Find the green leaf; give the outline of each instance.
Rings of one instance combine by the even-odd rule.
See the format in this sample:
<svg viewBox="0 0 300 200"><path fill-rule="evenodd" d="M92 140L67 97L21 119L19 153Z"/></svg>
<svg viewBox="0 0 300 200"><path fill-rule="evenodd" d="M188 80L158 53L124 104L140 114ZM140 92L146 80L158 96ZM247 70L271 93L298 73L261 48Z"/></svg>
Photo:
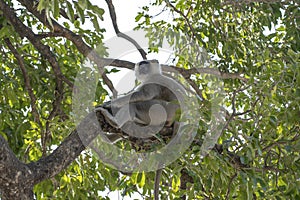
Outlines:
<svg viewBox="0 0 300 200"><path fill-rule="evenodd" d="M285 31L285 29L286 31L285 26L283 26L283 25L279 27L275 30L278 31Z"/></svg>
<svg viewBox="0 0 300 200"><path fill-rule="evenodd" d="M78 4L82 10L85 10L87 7L87 0L78 0Z"/></svg>
<svg viewBox="0 0 300 200"><path fill-rule="evenodd" d="M60 14L59 0L54 0L51 2L55 5L53 5L54 9L53 16L55 19L59 19L58 18Z"/></svg>
<svg viewBox="0 0 300 200"><path fill-rule="evenodd" d="M82 24L86 23L85 22L85 18L84 11L78 4L79 3L74 3L76 9L79 14L79 16L81 20Z"/></svg>
<svg viewBox="0 0 300 200"><path fill-rule="evenodd" d="M139 12L137 16L135 17L135 21L138 22L144 15L144 13Z"/></svg>
<svg viewBox="0 0 300 200"><path fill-rule="evenodd" d="M91 9L102 21L104 20L103 16L105 12L104 9L100 8L97 6L92 6Z"/></svg>
<svg viewBox="0 0 300 200"><path fill-rule="evenodd" d="M101 32L97 18L98 17L93 17L92 20L94 27L97 32Z"/></svg>
<svg viewBox="0 0 300 200"><path fill-rule="evenodd" d="M177 192L179 190L180 186L180 177L179 177L176 175L174 175L172 179L172 188L173 192Z"/></svg>
<svg viewBox="0 0 300 200"><path fill-rule="evenodd" d="M130 179L133 184L136 185L138 182L138 174L140 173L134 173L131 175L131 179Z"/></svg>
<svg viewBox="0 0 300 200"><path fill-rule="evenodd" d="M4 38L10 35L10 30L8 26L3 26L0 30L0 39Z"/></svg>
<svg viewBox="0 0 300 200"><path fill-rule="evenodd" d="M146 178L145 172L141 172L143 173L140 173L140 178L138 182L139 182L138 185L140 188L143 188L145 184Z"/></svg>
<svg viewBox="0 0 300 200"><path fill-rule="evenodd" d="M40 0L37 7L37 10L41 12L41 11L50 6L50 4L48 0Z"/></svg>
<svg viewBox="0 0 300 200"><path fill-rule="evenodd" d="M270 116L269 119L270 124L274 127L277 127L277 120L276 116Z"/></svg>
<svg viewBox="0 0 300 200"><path fill-rule="evenodd" d="M0 131L0 135L3 137L4 137L5 140L8 141L8 137L7 136L4 132Z"/></svg>
<svg viewBox="0 0 300 200"><path fill-rule="evenodd" d="M74 22L75 18L74 20L74 11L71 3L67 1L66 4L67 2L67 15L71 22Z"/></svg>

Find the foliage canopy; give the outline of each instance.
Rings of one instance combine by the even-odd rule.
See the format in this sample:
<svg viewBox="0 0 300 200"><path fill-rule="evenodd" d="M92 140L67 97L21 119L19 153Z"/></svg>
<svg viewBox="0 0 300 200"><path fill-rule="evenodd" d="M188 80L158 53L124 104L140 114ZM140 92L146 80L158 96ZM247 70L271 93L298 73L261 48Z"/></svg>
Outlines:
<svg viewBox="0 0 300 200"><path fill-rule="evenodd" d="M156 0L142 7L136 17L137 29L145 30L149 39L149 52L159 52L163 39L167 39L169 43L175 47L174 65L182 75L186 75L198 95L202 97L203 112L209 109L210 92L207 83L202 77L212 72L208 70L202 74L196 73L193 69L200 66L204 69L206 64L186 62L200 55L195 48L185 49L191 39L206 51L221 74L226 95L224 106L226 113L226 123L216 146L203 160L199 156L200 146L207 124L207 119L199 119L200 128L194 142L184 155L163 170L161 190L161 198L178 199L184 195L189 199L300 199L300 27L300 6L298 1L246 0L237 1L231 0L178 0L174 1ZM104 5L96 5L88 0L71 1L51 0L30 1L26 0L0 0L0 80L1 84L0 97L0 137L5 138L16 157L23 163L29 163L40 160L44 156L49 155L70 133L75 127L72 117L72 94L74 80L79 69L90 50L98 46L97 51L102 58L110 58L103 43L105 27L99 25L103 19ZM35 185L34 192L37 199L109 199L104 192L119 190L124 196L139 192L145 199L152 198L154 173L137 173L130 175L123 174L105 165L93 156L89 150L84 150L67 168L56 171L55 175ZM112 87L106 76L99 81L95 104L102 104ZM134 64L126 61L118 61L111 65L117 68L132 68ZM0 175L0 190L5 182L4 175ZM86 23L94 24L92 29L84 28ZM120 33L114 18L112 18L116 32ZM110 71L106 69L106 74L119 72L115 69ZM0 159L5 156L4 150L0 155ZM104 59L101 68L106 67ZM113 2L106 0L110 7Z"/></svg>

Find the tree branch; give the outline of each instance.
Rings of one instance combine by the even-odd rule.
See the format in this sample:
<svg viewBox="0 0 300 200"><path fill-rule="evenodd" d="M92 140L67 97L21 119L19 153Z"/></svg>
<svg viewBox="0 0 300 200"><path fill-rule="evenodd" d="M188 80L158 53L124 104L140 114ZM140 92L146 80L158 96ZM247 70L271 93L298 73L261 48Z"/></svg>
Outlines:
<svg viewBox="0 0 300 200"><path fill-rule="evenodd" d="M64 36L60 33L52 32L47 32L45 33L41 33L36 35L36 36L39 40L44 38L53 37L57 37Z"/></svg>
<svg viewBox="0 0 300 200"><path fill-rule="evenodd" d="M98 67L104 81L114 95L116 95L116 91L112 83L104 71L104 66L111 65L113 66L113 62L109 62L111 61L115 61L111 59L104 59L99 56L94 50L83 41L82 37L65 28L59 24L53 19L52 20L53 27L51 26L47 20L47 18L44 11L41 12L37 11L37 10L32 1L28 0L18 0L23 6L36 17L46 26L51 30L53 29L54 33L56 33L60 35L73 42L73 43L77 48L83 55L88 57L88 58L96 63Z"/></svg>
<svg viewBox="0 0 300 200"><path fill-rule="evenodd" d="M192 37L196 37L196 36L195 32L196 33L193 27L190 23L188 18L187 17L183 12L179 10L167 0L165 0L165 3L168 4L166 5L172 9L181 16L182 16L190 29L190 30L192 33Z"/></svg>
<svg viewBox="0 0 300 200"><path fill-rule="evenodd" d="M248 80L247 78L243 77L242 77L240 73L229 73L221 72L217 69L213 68L197 68L187 69L179 68L175 66L165 66L168 68L172 70L173 69L177 71L183 75L181 76L188 77L189 77L194 74L208 74L213 75L222 79L238 79L244 82L247 82Z"/></svg>
<svg viewBox="0 0 300 200"><path fill-rule="evenodd" d="M114 29L118 37L124 38L125 39L134 45L136 48L140 53L143 59L145 60L147 59L147 55L145 51L142 48L134 39L127 35L121 32L118 27L117 23L117 19L115 9L112 0L106 0L106 2L108 6L110 14L111 19L113 24Z"/></svg>
<svg viewBox="0 0 300 200"><path fill-rule="evenodd" d="M9 146L5 139L0 135L0 186L1 198L4 200L17 199L21 199L28 200L33 199L33 175L29 169L24 163L20 162L9 147Z"/></svg>
<svg viewBox="0 0 300 200"><path fill-rule="evenodd" d="M100 131L99 126L95 121L95 113L91 113L86 117L74 131L61 143L59 147L55 150L48 156L42 158L36 162L28 164L28 166L34 174L33 181L35 185L45 179L51 178L60 172L64 169L79 156L81 152L86 148L84 144L88 144L98 135ZM79 136L78 132L83 135L85 136ZM84 142L82 141L84 138Z"/></svg>
<svg viewBox="0 0 300 200"><path fill-rule="evenodd" d="M23 24L19 18L15 14L13 9L8 6L3 0L1 0L0 3L0 10L2 10L4 15L12 25L21 37L26 37L32 44L41 54L44 57L48 60L56 77L55 81L56 83L55 98L53 102L53 107L48 117L48 121L52 119L56 114L59 109L61 102L63 98L63 80L67 83L71 84L71 82L65 78L60 69L60 67L57 60L56 60L55 56L51 51L49 47L50 46L45 45L39 40L36 37L36 36L32 30ZM43 133L42 135L42 139L43 153L45 153L46 144L48 136L48 131L46 125L46 133L43 137Z"/></svg>
<svg viewBox="0 0 300 200"><path fill-rule="evenodd" d="M0 186L2 198L7 199L33 199L33 195L32 190L34 185L46 179L53 177L66 168L69 164L75 160L86 147L102 130L106 132L116 132L117 130L106 123L105 119L100 112L92 112L87 115L70 135L60 144L58 148L49 155L38 160L38 161L27 164L20 162L9 147L4 138L0 134ZM20 191L20 194L17 194L16 191ZM27 196L21 196L18 198L22 194Z"/></svg>
<svg viewBox="0 0 300 200"><path fill-rule="evenodd" d="M231 190L232 183L237 176L237 175L236 171L233 176L231 176L227 189L226 196L226 200L230 198L229 197Z"/></svg>
<svg viewBox="0 0 300 200"><path fill-rule="evenodd" d="M30 83L30 79L27 73L26 66L25 68L24 60L19 53L14 47L8 38L6 38L5 41L8 47L14 55L17 60L19 64L19 66L23 75L24 80L25 88L27 91L31 101L30 102L31 107L33 116L34 116L34 121L38 123L42 131L42 124L40 120L40 116L37 109L36 104L37 99L34 93Z"/></svg>
<svg viewBox="0 0 300 200"><path fill-rule="evenodd" d="M90 53L93 49L87 45L82 39L79 35L77 35L71 31L63 27L54 20L52 20L54 31L59 33L66 38L74 43L77 48L82 54L86 56L97 64L99 69L100 73L103 72L103 66L112 66L130 69L133 69L135 64L130 62L114 59L106 58L102 58L95 53ZM167 72L168 70L178 72L185 77L190 77L194 73L201 73L215 75L221 78L228 79L232 78L235 79L239 79L243 81L247 81L246 78L240 76L240 74L222 73L221 74L219 70L210 68L206 68L192 69L188 70L180 68L173 66L162 65L163 69L164 67ZM51 27L47 21L44 12L39 12L35 9L31 1L27 0L19 0L21 3L43 23L48 27L51 28ZM102 77L105 82L114 94L115 88L114 90L113 85L111 82L104 73L103 73ZM201 96L201 91L193 84L189 80L189 82L195 90L197 94ZM112 16L112 21L114 18ZM112 0L107 0L110 1ZM117 30L118 32L118 27Z"/></svg>

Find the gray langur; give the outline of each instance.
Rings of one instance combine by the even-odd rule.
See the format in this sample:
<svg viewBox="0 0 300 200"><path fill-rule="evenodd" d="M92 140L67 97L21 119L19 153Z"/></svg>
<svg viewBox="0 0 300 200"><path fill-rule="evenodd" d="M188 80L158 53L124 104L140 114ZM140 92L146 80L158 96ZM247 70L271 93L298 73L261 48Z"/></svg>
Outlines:
<svg viewBox="0 0 300 200"><path fill-rule="evenodd" d="M170 89L163 85L155 82L155 80L164 81L171 78L162 75L161 67L157 60L145 60L136 64L135 69L135 73L137 80L141 82L140 86L130 93L126 95L113 100L107 105L103 106L104 110L101 110L110 124L118 126L116 127L121 128L128 122L133 122L138 125L145 126L158 126L162 125L170 127L174 122L179 110L179 104L176 96ZM113 116L106 110L111 109ZM126 127L128 132L130 128Z"/></svg>
<svg viewBox="0 0 300 200"><path fill-rule="evenodd" d="M96 110L100 110L109 123L113 126L120 128L126 132L136 132L135 137L142 137L142 133L148 137L158 132L154 132L147 135L147 130L142 128L146 126L149 127L164 126L171 127L180 113L180 107L176 96L168 86L168 84L164 85L160 83L154 83L157 81L173 83L174 81L169 78L169 77L162 75L161 67L157 60L145 60L136 64L135 69L135 73L137 80L141 82L140 86L125 96L119 97L105 104L101 107L96 108ZM158 200L159 194L159 185L162 173L162 169L158 169L156 172L154 184L154 199ZM113 143L122 138L117 135L111 134L106 137ZM178 85L174 84L174 88L178 90ZM107 111L111 109L111 113ZM173 133L177 131L173 131Z"/></svg>

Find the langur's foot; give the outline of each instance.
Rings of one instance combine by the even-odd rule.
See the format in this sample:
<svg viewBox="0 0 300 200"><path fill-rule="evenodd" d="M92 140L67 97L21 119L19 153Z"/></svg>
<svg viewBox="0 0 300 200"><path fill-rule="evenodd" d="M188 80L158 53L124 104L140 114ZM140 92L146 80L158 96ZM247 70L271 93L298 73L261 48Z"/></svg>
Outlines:
<svg viewBox="0 0 300 200"><path fill-rule="evenodd" d="M116 128L119 128L117 123L114 118L110 113L109 111L104 108L100 107L98 107L94 110L96 111L100 111L100 112L104 117L107 123L108 122L112 127Z"/></svg>

